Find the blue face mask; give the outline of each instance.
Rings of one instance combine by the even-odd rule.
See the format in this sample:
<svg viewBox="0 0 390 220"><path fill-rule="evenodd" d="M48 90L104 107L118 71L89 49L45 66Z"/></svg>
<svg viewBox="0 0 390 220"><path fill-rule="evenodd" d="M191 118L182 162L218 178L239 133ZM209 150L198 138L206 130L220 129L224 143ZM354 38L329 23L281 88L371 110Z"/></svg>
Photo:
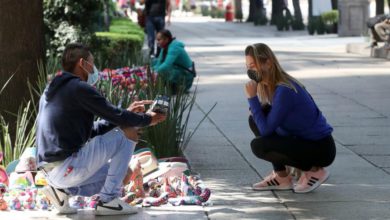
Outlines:
<svg viewBox="0 0 390 220"><path fill-rule="evenodd" d="M96 84L99 79L99 72L96 67L97 66L93 66L93 72L88 74L88 78L87 83L92 86Z"/></svg>
<svg viewBox="0 0 390 220"><path fill-rule="evenodd" d="M93 72L91 73L89 72L85 69L82 67L86 72L88 72L88 75L87 83L92 86L94 86L97 82L99 79L99 72L96 67L97 66L93 65ZM90 62L86 61L88 64L92 66L92 64Z"/></svg>

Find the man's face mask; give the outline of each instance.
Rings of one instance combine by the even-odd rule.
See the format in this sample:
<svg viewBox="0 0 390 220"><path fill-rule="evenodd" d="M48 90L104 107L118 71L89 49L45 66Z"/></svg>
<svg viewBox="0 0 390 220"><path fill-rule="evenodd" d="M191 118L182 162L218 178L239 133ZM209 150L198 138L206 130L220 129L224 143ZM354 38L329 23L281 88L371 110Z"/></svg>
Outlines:
<svg viewBox="0 0 390 220"><path fill-rule="evenodd" d="M99 72L94 64L93 69L93 73L89 73L87 83L93 86L94 85L96 84L99 79Z"/></svg>
<svg viewBox="0 0 390 220"><path fill-rule="evenodd" d="M255 70L249 69L247 70L247 74L249 78L249 79L253 80L258 83L261 81L261 75Z"/></svg>
<svg viewBox="0 0 390 220"><path fill-rule="evenodd" d="M93 73L89 72L83 68L84 70L88 72L88 76L87 83L92 86L96 84L99 79L99 72L95 65L93 65ZM92 66L92 64L87 61L86 61L88 64Z"/></svg>

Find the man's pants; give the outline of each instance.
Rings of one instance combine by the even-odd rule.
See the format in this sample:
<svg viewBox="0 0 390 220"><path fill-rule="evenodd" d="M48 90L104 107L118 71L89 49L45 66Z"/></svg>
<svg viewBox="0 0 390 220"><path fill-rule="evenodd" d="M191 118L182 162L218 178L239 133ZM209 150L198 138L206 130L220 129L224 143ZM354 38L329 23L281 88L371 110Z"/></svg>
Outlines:
<svg viewBox="0 0 390 220"><path fill-rule="evenodd" d="M101 201L108 202L120 195L120 188L127 171L130 160L136 143L126 138L122 130L115 128L103 135L97 136L92 139L76 153L69 157L60 165L56 167L48 173L48 180L49 184L56 188L64 189L68 193L72 195L89 196L99 193Z"/></svg>
<svg viewBox="0 0 390 220"><path fill-rule="evenodd" d="M148 16L146 19L146 29L148 41L148 46L150 50L150 55L154 54L155 42L156 37L156 33L164 29L165 25L165 17L163 16L159 16L155 17L151 16Z"/></svg>

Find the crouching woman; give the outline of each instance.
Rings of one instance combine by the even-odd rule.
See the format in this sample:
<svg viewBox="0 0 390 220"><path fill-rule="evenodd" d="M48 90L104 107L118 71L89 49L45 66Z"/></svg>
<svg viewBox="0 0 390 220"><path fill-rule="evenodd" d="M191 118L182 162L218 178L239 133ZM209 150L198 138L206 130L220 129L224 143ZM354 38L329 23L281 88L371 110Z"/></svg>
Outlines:
<svg viewBox="0 0 390 220"><path fill-rule="evenodd" d="M259 43L247 47L245 51L247 69L250 80L245 86L245 90L250 108L249 124L256 137L251 143L252 152L259 158L272 163L273 171L261 181L251 186L255 190L288 190L292 189L297 193L304 193L312 191L322 184L329 177L329 172L324 168L333 163L336 154L335 143L331 134L333 129L328 123L311 96L301 83L284 71L270 48L266 44ZM291 176L286 170L286 166L294 167L303 171L295 187Z"/></svg>

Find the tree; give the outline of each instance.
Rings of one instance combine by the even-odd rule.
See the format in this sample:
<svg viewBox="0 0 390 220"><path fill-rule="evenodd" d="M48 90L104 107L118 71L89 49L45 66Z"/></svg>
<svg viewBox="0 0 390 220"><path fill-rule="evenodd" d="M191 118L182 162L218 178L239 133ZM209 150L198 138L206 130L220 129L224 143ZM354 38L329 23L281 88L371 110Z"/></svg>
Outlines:
<svg viewBox="0 0 390 220"><path fill-rule="evenodd" d="M376 15L379 15L384 14L384 0L376 0Z"/></svg>
<svg viewBox="0 0 390 220"><path fill-rule="evenodd" d="M283 12L284 0L272 0L272 9L271 20L271 24L275 25L276 24L281 21L278 20L281 19L283 16Z"/></svg>
<svg viewBox="0 0 390 220"><path fill-rule="evenodd" d="M293 29L298 30L303 30L304 28L303 20L302 15L301 9L300 6L300 1L298 0L293 0L294 14L294 16Z"/></svg>
<svg viewBox="0 0 390 220"><path fill-rule="evenodd" d="M313 10L312 9L313 5L312 0L308 0L308 13L309 21L313 15Z"/></svg>
<svg viewBox="0 0 390 220"><path fill-rule="evenodd" d="M335 10L339 9L338 8L338 0L331 0L332 5L332 9Z"/></svg>
<svg viewBox="0 0 390 220"><path fill-rule="evenodd" d="M264 7L264 5L263 0L248 0L250 1L249 10L249 15L247 21L248 22L254 22L257 20L265 18L267 16L263 13L265 12Z"/></svg>
<svg viewBox="0 0 390 220"><path fill-rule="evenodd" d="M12 79L3 92L0 97L0 104L1 108L0 114L2 114L7 122L12 126L15 119L11 114L3 114L7 111L12 113L16 113L20 105L26 100L30 98L29 91L27 85L27 81L36 82L38 75L37 61L44 59L43 14L42 0L18 0L16 1L0 1L0 49L1 53L0 66L0 85L3 85L10 76L14 74Z"/></svg>
<svg viewBox="0 0 390 220"><path fill-rule="evenodd" d="M242 6L242 0L234 0L235 15L235 19L236 19L240 22L242 22L243 17Z"/></svg>

